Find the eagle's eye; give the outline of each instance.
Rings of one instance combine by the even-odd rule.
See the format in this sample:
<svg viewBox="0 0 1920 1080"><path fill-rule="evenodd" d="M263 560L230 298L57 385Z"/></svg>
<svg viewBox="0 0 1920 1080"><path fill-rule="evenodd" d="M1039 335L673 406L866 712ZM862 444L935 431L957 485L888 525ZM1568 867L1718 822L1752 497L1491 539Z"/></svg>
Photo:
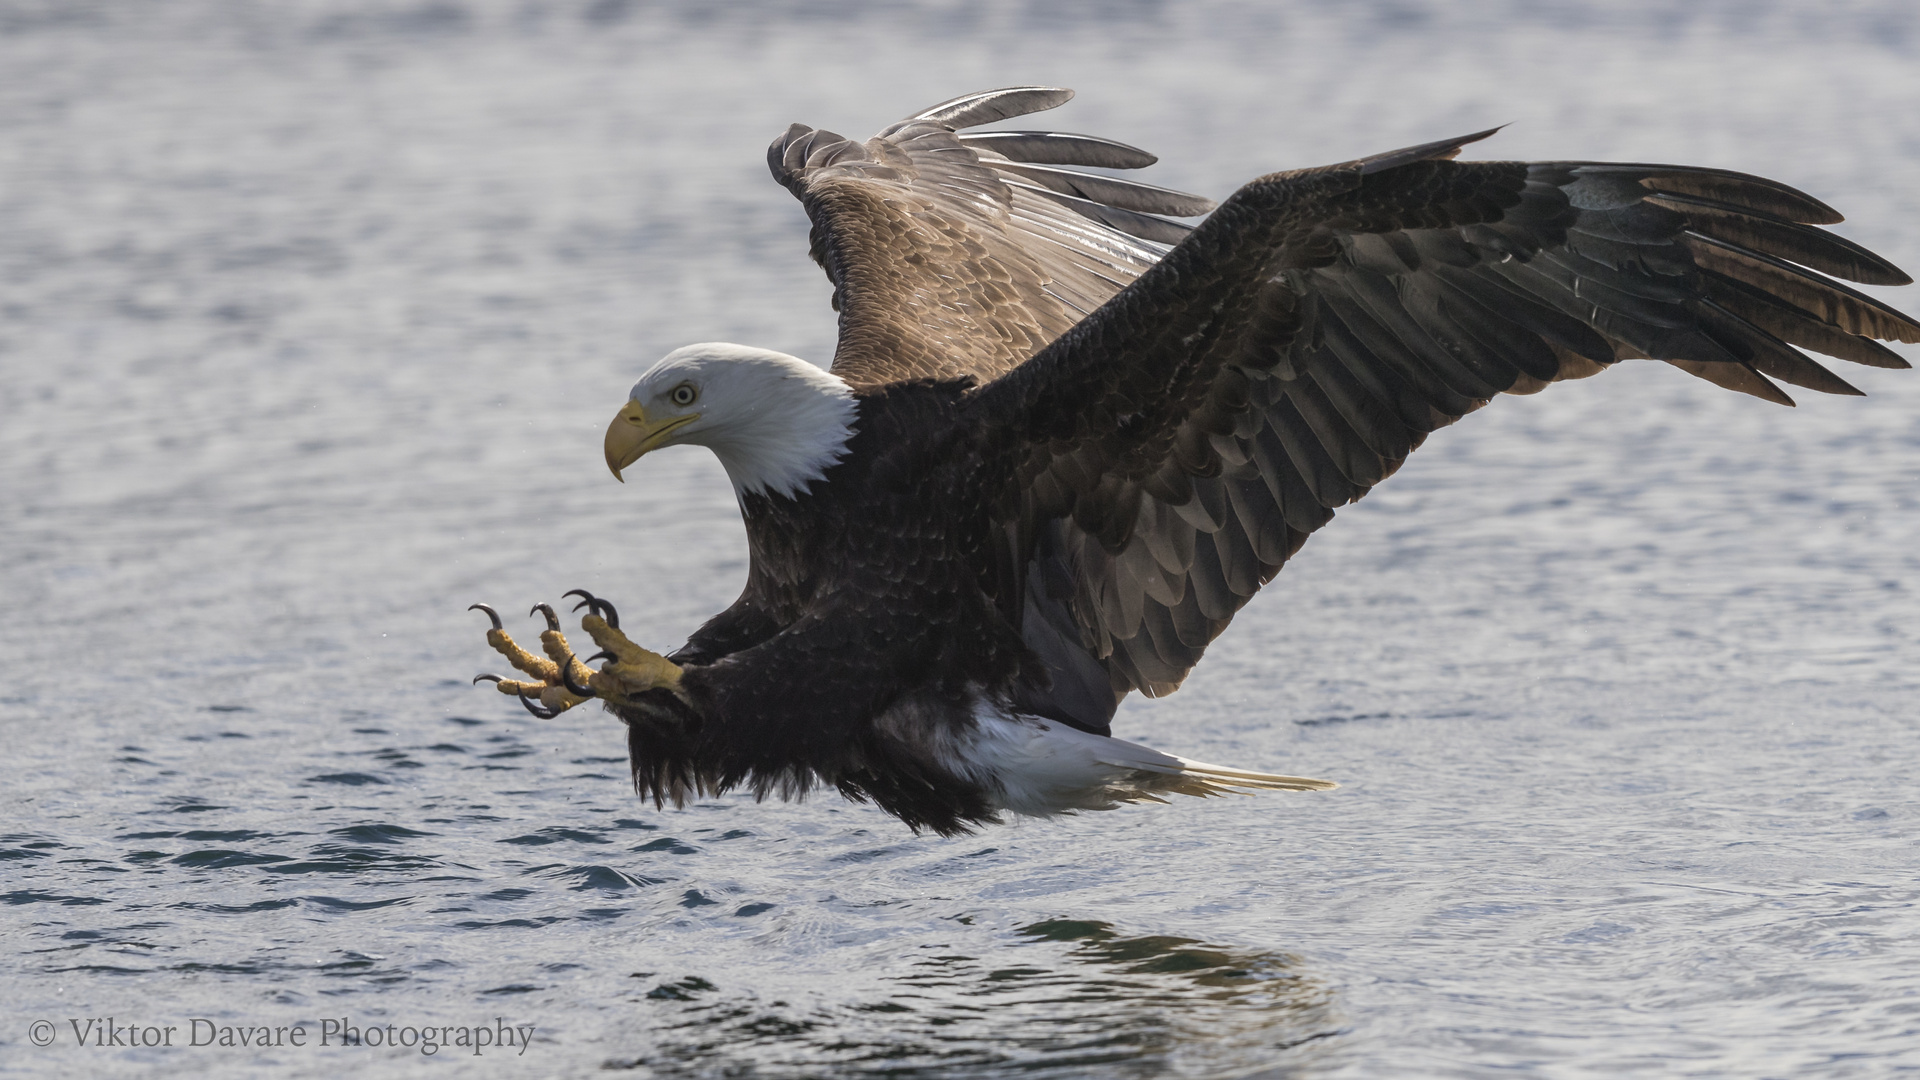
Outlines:
<svg viewBox="0 0 1920 1080"><path fill-rule="evenodd" d="M697 390L690 384L681 384L673 389L670 393L669 398L677 406L685 407L693 404L698 395Z"/></svg>

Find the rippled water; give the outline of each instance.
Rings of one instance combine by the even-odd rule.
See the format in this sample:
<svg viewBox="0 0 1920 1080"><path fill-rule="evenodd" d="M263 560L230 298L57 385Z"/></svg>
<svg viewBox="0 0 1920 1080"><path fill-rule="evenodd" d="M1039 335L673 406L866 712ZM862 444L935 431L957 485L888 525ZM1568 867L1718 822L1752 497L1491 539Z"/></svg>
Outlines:
<svg viewBox="0 0 1920 1080"><path fill-rule="evenodd" d="M767 806L734 796L662 813L631 796L618 724L589 708L541 723L466 679L492 666L471 601L517 609L579 586L615 599L642 641L668 648L738 591L745 551L727 486L710 456L664 452L620 487L603 474L598 433L638 370L675 345L720 337L826 358L834 329L798 205L765 177L764 144L794 119L863 135L910 109L979 87L1046 80L1082 91L1057 122L1159 151L1153 181L1220 195L1245 178L1512 121L1485 154L1692 161L1751 170L1808 188L1852 215L1845 234L1920 269L1920 29L1903 3L1485 4L1468 15L1418 1L1329 5L953 3L858 17L844 10L576 0L90 4L0 1L0 719L9 765L0 801L0 1070L22 1074L375 1075L471 1058L460 1045L422 1056L420 1030L532 1028L529 1044L486 1048L476 1072L689 1076L1079 1076L1886 1075L1920 1068L1920 803L1913 783L1920 662L1920 377L1850 370L1871 396L1777 409L1647 365L1494 407L1439 435L1392 481L1320 536L1242 616L1178 696L1124 707L1117 733L1195 757L1340 779L1328 795L1190 801L932 839L836 798ZM75 1046L78 1029L107 1019L139 1029L308 1028L304 1047ZM414 1046L318 1047L322 1024L344 1022Z"/></svg>

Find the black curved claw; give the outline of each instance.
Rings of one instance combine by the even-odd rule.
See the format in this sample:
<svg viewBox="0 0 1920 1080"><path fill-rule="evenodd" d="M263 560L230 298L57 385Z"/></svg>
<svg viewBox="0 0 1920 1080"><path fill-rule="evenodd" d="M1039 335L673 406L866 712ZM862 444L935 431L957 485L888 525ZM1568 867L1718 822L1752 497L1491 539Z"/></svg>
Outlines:
<svg viewBox="0 0 1920 1080"><path fill-rule="evenodd" d="M495 674L479 674L474 677L472 683L477 685L480 681L491 681L497 684L503 681L503 677Z"/></svg>
<svg viewBox="0 0 1920 1080"><path fill-rule="evenodd" d="M498 630L503 629L503 624L497 612L491 606L481 603L471 604L468 610L479 610L485 613L491 621L494 629Z"/></svg>
<svg viewBox="0 0 1920 1080"><path fill-rule="evenodd" d="M618 658L610 652L604 650L587 658L584 662L589 664L599 659L617 660Z"/></svg>
<svg viewBox="0 0 1920 1080"><path fill-rule="evenodd" d="M549 630L556 631L561 629L559 621L553 609L544 602L533 606L529 612L529 617L538 612L544 614Z"/></svg>
<svg viewBox="0 0 1920 1080"><path fill-rule="evenodd" d="M590 687L576 684L571 677L571 666L575 659L570 653L566 660L559 665L563 684L571 692L579 696L590 698L597 697L596 692Z"/></svg>
<svg viewBox="0 0 1920 1080"><path fill-rule="evenodd" d="M523 690L518 695L522 703L531 714L542 719L551 719L560 715L560 710L554 710L548 709L529 698Z"/></svg>
<svg viewBox="0 0 1920 1080"><path fill-rule="evenodd" d="M595 597L584 589L575 589L562 595L583 597L581 603L576 605L572 610L577 612L583 607L589 608L592 613L599 615L614 629L619 629L619 617L613 605L609 602Z"/></svg>

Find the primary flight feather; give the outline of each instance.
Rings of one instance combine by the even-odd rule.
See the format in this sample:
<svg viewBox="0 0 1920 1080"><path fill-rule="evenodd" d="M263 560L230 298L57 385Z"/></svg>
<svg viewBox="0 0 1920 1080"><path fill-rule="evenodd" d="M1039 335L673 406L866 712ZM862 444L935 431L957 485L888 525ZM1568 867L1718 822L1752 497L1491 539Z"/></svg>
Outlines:
<svg viewBox="0 0 1920 1080"><path fill-rule="evenodd" d="M660 803L741 787L790 799L822 783L893 813L913 828L954 835L1008 812L1044 815L1180 794L1332 787L1323 781L1197 763L1109 737L1110 718L1127 692L1172 693L1235 614L1339 508L1389 476L1428 434L1504 393L1530 393L1634 357L1661 360L1726 388L1791 405L1775 380L1829 393L1860 393L1802 350L1887 369L1910 366L1875 339L1920 342L1920 323L1833 279L1893 285L1911 280L1883 258L1815 226L1842 220L1829 206L1773 180L1700 167L1582 162L1454 162L1460 148L1493 132L1252 180L1224 203L1076 168L1139 169L1155 158L1122 142L1062 132L965 130L1065 103L1065 89L1023 86L968 95L919 112L862 143L796 124L771 145L768 165L812 219L812 254L832 280L841 336L830 370L770 351L714 342L675 350L642 377L606 433L606 462L616 475L660 445L707 445L725 466L743 512L751 559L744 593L668 657L631 642L607 601L579 592L598 655L577 659L547 605L542 657L518 647L495 621L488 640L531 680L487 678L546 717L598 696L627 725L635 788Z"/></svg>

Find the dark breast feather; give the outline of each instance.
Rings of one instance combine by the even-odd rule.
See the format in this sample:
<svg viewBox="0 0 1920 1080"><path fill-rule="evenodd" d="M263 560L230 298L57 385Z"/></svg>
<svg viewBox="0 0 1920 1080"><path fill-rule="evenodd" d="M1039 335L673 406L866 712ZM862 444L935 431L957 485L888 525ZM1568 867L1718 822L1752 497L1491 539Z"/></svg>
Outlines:
<svg viewBox="0 0 1920 1080"><path fill-rule="evenodd" d="M1534 393L1554 381L1591 376L1623 358L1655 358L1728 388L1791 405L1773 379L1829 393L1860 393L1800 349L1887 369L1910 366L1872 338L1920 343L1920 323L1825 276L1892 285L1910 280L1890 262L1810 224L1840 220L1828 206L1776 182L1730 172L1659 164L1451 162L1460 147L1491 132L1327 168L1269 175L1244 186L1159 263L1027 363L976 391L967 409L993 451L985 486L1008 549L1000 576L1004 608L1026 611L1029 645L1058 658L1070 624L1079 651L1103 667L1114 699L1135 688L1153 696L1173 691L1241 606L1341 507L1391 474L1428 434L1504 393ZM1081 700L1095 698L1084 663L1061 681Z"/></svg>
<svg viewBox="0 0 1920 1080"><path fill-rule="evenodd" d="M753 560L742 598L695 633L673 659L686 664L680 685L693 707L653 721L659 728L693 715L692 732L676 736L702 768L707 791L744 786L759 796L795 797L822 778L852 798L873 798L916 827L949 828L951 822L989 814L978 786L930 775L936 759L920 743L943 734L970 714L969 690L1037 678L1016 628L1000 617L976 569L989 521L954 496L975 472L969 429L956 416L969 381L914 380L863 392L849 450L802 499L750 494L742 502Z"/></svg>

